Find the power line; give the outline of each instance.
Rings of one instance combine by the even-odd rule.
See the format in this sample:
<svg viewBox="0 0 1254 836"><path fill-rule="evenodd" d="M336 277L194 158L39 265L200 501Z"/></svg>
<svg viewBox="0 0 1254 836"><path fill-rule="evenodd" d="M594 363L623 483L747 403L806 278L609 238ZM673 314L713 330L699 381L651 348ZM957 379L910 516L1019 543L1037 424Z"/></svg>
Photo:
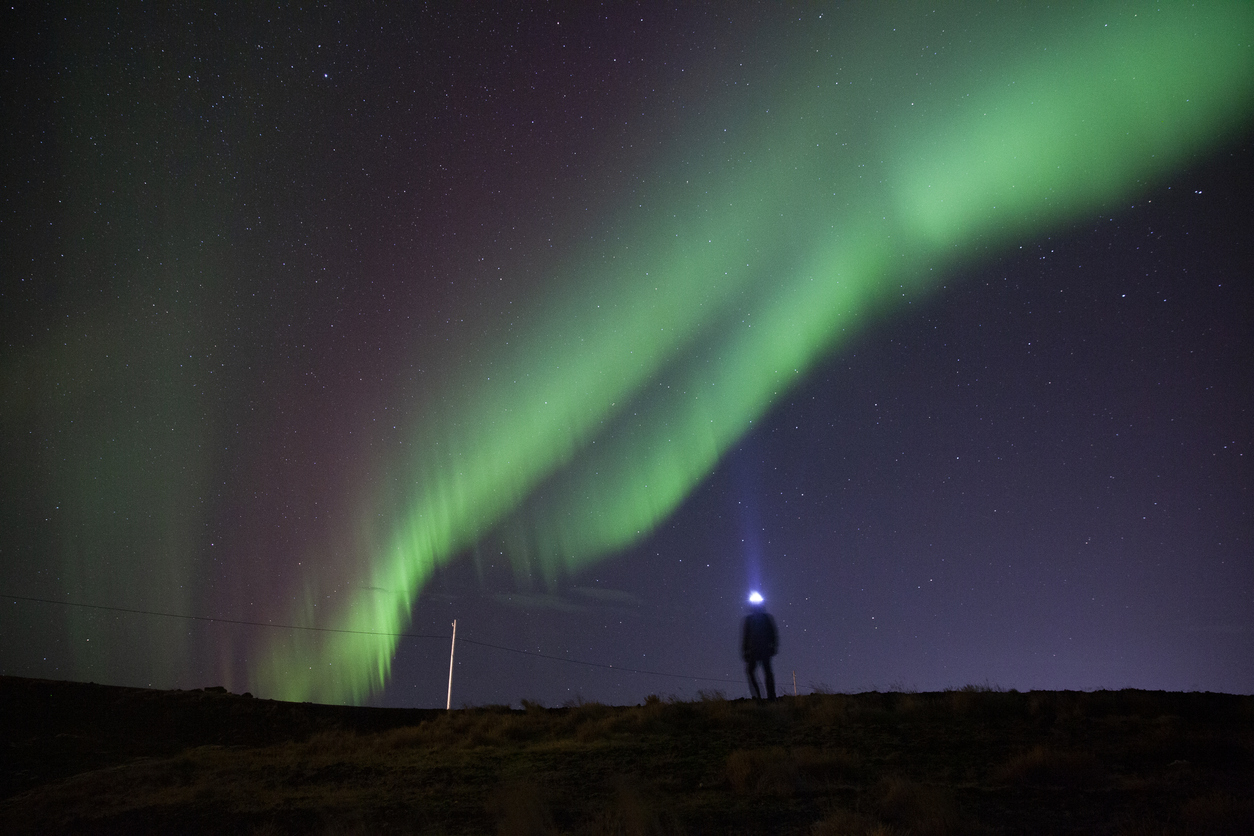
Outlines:
<svg viewBox="0 0 1254 836"><path fill-rule="evenodd" d="M153 611L15 595L3 594L3 598L64 606L140 615L145 615L206 622L270 628L359 635L428 639L448 639L445 635L364 631L241 620ZM538 658L623 672L690 680L727 683L732 681L725 678L713 678L639 669L592 662L497 645L470 639L462 638L462 642L497 650Z"/></svg>
<svg viewBox="0 0 1254 836"><path fill-rule="evenodd" d="M363 631L239 620L134 609L13 595L4 595L0 597L66 606L135 614L150 615L188 620L272 628L363 635L440 639L448 638L442 635L424 635L408 633L394 633Z"/></svg>

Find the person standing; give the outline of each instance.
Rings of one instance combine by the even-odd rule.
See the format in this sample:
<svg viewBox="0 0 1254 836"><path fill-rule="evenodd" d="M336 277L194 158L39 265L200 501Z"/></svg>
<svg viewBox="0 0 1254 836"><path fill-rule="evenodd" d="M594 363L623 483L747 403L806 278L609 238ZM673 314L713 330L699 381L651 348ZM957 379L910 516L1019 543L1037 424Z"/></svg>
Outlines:
<svg viewBox="0 0 1254 836"><path fill-rule="evenodd" d="M742 657L746 664L746 671L752 695L755 700L762 700L762 695L756 676L756 667L760 663L763 668L767 697L771 701L776 700L775 683L770 659L778 652L778 634L773 617L765 611L763 597L756 591L750 594L749 600L751 612L744 618L742 632Z"/></svg>

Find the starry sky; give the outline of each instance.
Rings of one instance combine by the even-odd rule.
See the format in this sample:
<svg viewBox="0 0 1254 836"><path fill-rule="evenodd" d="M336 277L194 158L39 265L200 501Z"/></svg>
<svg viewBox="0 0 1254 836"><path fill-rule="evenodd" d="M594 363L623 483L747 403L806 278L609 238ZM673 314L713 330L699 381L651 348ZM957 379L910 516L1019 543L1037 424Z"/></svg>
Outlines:
<svg viewBox="0 0 1254 836"><path fill-rule="evenodd" d="M599 4L383 9L351 4L217 11L210 5L25 7L5 9L0 399L0 674L171 688L216 685L282 699L434 707L447 699L451 621L458 620L452 704L640 700L646 695L747 694L737 648L747 592L760 589L781 630L780 690L940 689L974 683L1021 689L1143 688L1254 693L1251 430L1254 302L1254 10L1237 1L1178 8L1085 2L1034 8L1026 4Z"/></svg>

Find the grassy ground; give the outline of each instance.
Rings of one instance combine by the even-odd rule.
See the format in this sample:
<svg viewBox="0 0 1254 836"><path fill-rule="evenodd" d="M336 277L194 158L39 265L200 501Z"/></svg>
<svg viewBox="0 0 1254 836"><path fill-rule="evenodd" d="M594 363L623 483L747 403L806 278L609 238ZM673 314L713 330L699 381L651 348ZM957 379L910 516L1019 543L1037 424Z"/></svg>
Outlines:
<svg viewBox="0 0 1254 836"><path fill-rule="evenodd" d="M1254 697L1152 692L1004 692L974 688L938 693L813 694L766 704L710 698L688 703L650 698L643 706L483 707L448 712L359 709L271 702L217 692L158 692L0 678L0 731L4 750L0 831L10 833L358 833L653 834L690 833L922 834L1073 833L1148 836L1254 833Z"/></svg>

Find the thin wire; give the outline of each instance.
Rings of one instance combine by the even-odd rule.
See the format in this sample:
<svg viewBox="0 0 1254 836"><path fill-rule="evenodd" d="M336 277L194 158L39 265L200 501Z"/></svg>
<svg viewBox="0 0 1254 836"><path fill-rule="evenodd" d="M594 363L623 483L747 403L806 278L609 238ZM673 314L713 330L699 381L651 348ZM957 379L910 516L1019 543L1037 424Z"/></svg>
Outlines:
<svg viewBox="0 0 1254 836"><path fill-rule="evenodd" d="M0 597L74 607L86 608L134 614L151 615L188 620L273 628L362 635L389 636L415 638L443 639L448 637L441 635L424 635L408 633L389 633L362 631L262 622L258 622L134 609L13 595L4 595Z"/></svg>
<svg viewBox="0 0 1254 836"><path fill-rule="evenodd" d="M430 639L448 639L445 635L361 631L331 628L249 621L144 610L5 594L0 597L10 599L133 614L148 615L196 621L273 628L359 635ZM654 671L597 663L514 648L463 638L462 642L484 647L538 658L618 671L680 679L727 683L731 680Z"/></svg>

